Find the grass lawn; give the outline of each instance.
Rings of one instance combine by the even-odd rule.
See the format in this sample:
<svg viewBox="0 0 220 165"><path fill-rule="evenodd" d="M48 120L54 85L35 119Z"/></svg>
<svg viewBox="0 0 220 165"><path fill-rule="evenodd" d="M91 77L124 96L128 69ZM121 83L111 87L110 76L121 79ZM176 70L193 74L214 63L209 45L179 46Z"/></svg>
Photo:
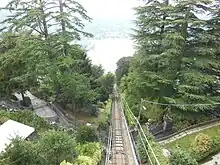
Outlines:
<svg viewBox="0 0 220 165"><path fill-rule="evenodd" d="M79 112L74 114L76 119L81 121L86 122L93 124L99 124L100 121L107 121L108 119L108 115L110 114L111 108L110 110L111 106L111 100L109 100L105 108L106 109L101 108L99 109L99 113L97 117L95 116L93 116L85 112Z"/></svg>
<svg viewBox="0 0 220 165"><path fill-rule="evenodd" d="M170 143L164 145L166 149L167 148L171 148L171 149L175 147L178 144L180 146L182 147L180 148L189 149L189 147L194 140L196 136L200 133L203 133L211 137L213 137L217 135L218 133L220 137L220 125L219 125L217 126L203 130L202 131L191 134L176 140Z"/></svg>
<svg viewBox="0 0 220 165"><path fill-rule="evenodd" d="M176 140L170 143L164 145L165 148L174 149L178 144L178 146L186 151L190 151L190 146L193 142L194 141L196 136L200 133L206 134L207 135L211 137L218 136L220 136L220 125L217 126L203 130L199 132L191 134ZM203 163L209 161L213 155L217 154L219 152L214 152L216 153L213 153L207 157L201 162L199 163ZM220 147L218 151L220 152Z"/></svg>

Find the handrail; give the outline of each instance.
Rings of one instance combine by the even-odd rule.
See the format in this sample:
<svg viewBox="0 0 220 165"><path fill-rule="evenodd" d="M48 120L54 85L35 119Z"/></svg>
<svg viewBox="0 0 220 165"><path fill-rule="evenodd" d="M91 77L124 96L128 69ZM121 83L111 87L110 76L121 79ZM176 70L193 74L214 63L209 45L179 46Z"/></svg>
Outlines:
<svg viewBox="0 0 220 165"><path fill-rule="evenodd" d="M50 108L53 108L56 112L57 113L61 116L62 116L62 118L66 120L68 124L69 124L76 126L80 126L84 124L80 123L79 123L75 121L72 121L67 118L66 117L57 106L58 105L52 104L48 104L52 107Z"/></svg>
<svg viewBox="0 0 220 165"><path fill-rule="evenodd" d="M110 120L109 133L108 140L108 144L107 148L106 157L105 165L109 165L110 156L111 152L112 138L112 120ZM112 108L114 103L112 102L114 101L112 101L110 109L110 118L112 115Z"/></svg>

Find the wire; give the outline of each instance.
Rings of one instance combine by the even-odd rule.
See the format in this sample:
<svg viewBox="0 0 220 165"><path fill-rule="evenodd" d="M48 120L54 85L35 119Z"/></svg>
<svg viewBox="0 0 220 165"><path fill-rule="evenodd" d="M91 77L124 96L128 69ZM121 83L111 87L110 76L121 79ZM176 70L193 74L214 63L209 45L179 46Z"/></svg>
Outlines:
<svg viewBox="0 0 220 165"><path fill-rule="evenodd" d="M140 137L142 143L144 147L146 153L150 161L150 164L153 165L152 161L146 147L140 132L138 128L138 133Z"/></svg>
<svg viewBox="0 0 220 165"><path fill-rule="evenodd" d="M130 108L127 103L125 99L122 97L122 98L124 101L127 107L128 112L131 114L136 121L138 125L139 126L142 133L143 134L146 141L155 159L157 164L160 165L160 163L157 158L157 157L154 152L145 134L139 122L130 109Z"/></svg>
<svg viewBox="0 0 220 165"><path fill-rule="evenodd" d="M156 105L171 106L207 106L216 105L220 105L220 103L205 104L172 104L160 103L152 101L146 100L142 100L142 102L145 102L150 103Z"/></svg>

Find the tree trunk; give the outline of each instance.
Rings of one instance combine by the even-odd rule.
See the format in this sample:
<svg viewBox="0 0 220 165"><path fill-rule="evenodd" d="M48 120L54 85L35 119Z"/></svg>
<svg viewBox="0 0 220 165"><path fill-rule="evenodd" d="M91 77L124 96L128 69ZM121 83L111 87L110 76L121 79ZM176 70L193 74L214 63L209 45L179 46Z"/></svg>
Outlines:
<svg viewBox="0 0 220 165"><path fill-rule="evenodd" d="M62 31L63 36L65 37L66 29L66 25L64 19L61 19L61 23ZM59 0L60 14L63 15L64 11L64 7L63 9L64 6L64 2L63 4L62 0ZM63 46L63 52L66 57L68 55L67 48L67 43L68 42L64 41Z"/></svg>

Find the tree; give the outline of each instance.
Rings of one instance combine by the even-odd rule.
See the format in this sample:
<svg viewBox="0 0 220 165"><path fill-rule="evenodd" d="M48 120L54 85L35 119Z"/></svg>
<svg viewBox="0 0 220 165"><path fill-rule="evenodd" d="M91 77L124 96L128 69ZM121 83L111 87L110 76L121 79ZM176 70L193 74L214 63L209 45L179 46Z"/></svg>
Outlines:
<svg viewBox="0 0 220 165"><path fill-rule="evenodd" d="M80 144L77 146L77 150L79 155L87 156L91 158L92 158L92 164L98 164L100 162L102 154L101 145L98 143L93 143L89 142L91 143Z"/></svg>
<svg viewBox="0 0 220 165"><path fill-rule="evenodd" d="M95 79L99 79L100 77L104 75L104 70L102 66L103 65L93 65L92 68L92 74Z"/></svg>
<svg viewBox="0 0 220 165"><path fill-rule="evenodd" d="M48 1L40 0L36 1L32 0L28 2L24 1L16 0L11 0L8 4L4 9L12 12L8 19L5 19L2 23L5 27L2 29L9 31L22 33L21 32L25 31L30 37L26 37L29 42L33 40L36 42L29 45L23 50L34 50L38 52L33 55L38 60L37 55L41 54L37 65L38 74L42 79L46 75L53 76L54 82L56 81L55 75L59 73L59 71L63 72L69 70L69 68L62 70L58 67L56 62L58 57L63 56L63 55L67 56L67 48L69 49L71 41L80 39L81 34L88 36L92 36L88 33L84 32L81 30L84 26L81 20L75 15L79 14L82 18L90 21L90 18L86 14L86 10L78 3L72 0L66 0L64 3L60 0L52 1ZM38 36L36 39L29 33ZM40 48L36 46L40 44ZM39 53L40 50L43 53Z"/></svg>
<svg viewBox="0 0 220 165"><path fill-rule="evenodd" d="M22 140L18 138L17 138L12 141L12 142L0 156L2 162L0 162L0 164L9 165L35 165L37 162L36 157L37 159L37 156L35 150L36 149L32 142Z"/></svg>
<svg viewBox="0 0 220 165"><path fill-rule="evenodd" d="M50 130L42 134L37 144L39 153L40 161L42 164L50 164L59 165L61 161L65 160L69 161L69 162L73 160L74 157L76 157L76 152L75 150L76 144L72 137L65 132L57 131Z"/></svg>
<svg viewBox="0 0 220 165"><path fill-rule="evenodd" d="M106 74L102 76L99 80L99 81L101 85L100 89L101 97L103 97L99 100L104 101L108 100L109 96L113 91L114 84L115 80L115 78L114 74L113 74L109 72L109 73Z"/></svg>
<svg viewBox="0 0 220 165"><path fill-rule="evenodd" d="M132 58L133 57L122 57L122 58L118 60L117 65L116 74L115 72L116 76L116 80L117 84L120 84L120 81L123 76L127 76L128 72L129 72L130 62Z"/></svg>
<svg viewBox="0 0 220 165"><path fill-rule="evenodd" d="M76 133L76 141L80 143L92 142L96 142L98 139L98 134L97 136L95 128L88 126L81 126Z"/></svg>
<svg viewBox="0 0 220 165"><path fill-rule="evenodd" d="M4 48L4 50L1 55L0 60L0 67L1 75L2 75L0 79L1 87L1 97L8 97L14 92L18 92L22 94L23 101L24 99L24 92L29 88L38 86L39 82L37 80L37 74L35 70L36 66L36 64L30 65L30 60L32 60L31 55L33 55L34 51L29 50L24 51L24 47L31 43L26 40L26 37L23 35L13 34L9 33L5 33L2 38L2 44ZM26 51L30 51L29 52L28 55ZM34 42L33 40L32 43Z"/></svg>
<svg viewBox="0 0 220 165"><path fill-rule="evenodd" d="M12 76L1 83L4 85L8 85L5 89L12 89L8 93L21 91L22 95L27 90L31 89L47 100L56 101L64 105L68 104L72 104L72 109L79 108L90 105L97 100L98 94L99 83L96 85L97 78L92 67L91 61L88 57L86 51L79 45L70 43L73 41L80 40L82 36L91 37L92 35L83 31L84 25L80 17L84 20L91 21L91 18L86 14L86 10L78 2L71 0L51 0L47 1L43 0L31 0L28 2L24 0L11 0L6 7L2 9L12 12L10 16L1 23L4 25L3 31L9 31L20 35L18 37L19 42L24 44L18 44L14 47L10 46L10 52L4 56L5 58L0 59L1 64L4 64L1 69L5 72L3 75L8 75ZM103 74L103 69L99 66L100 72L96 74ZM12 68L11 63L12 60L16 61ZM21 58L19 60L15 59L16 55ZM1 49L5 53L6 47ZM11 73L9 68L15 72ZM19 67L21 72L17 72ZM11 83L15 81L15 86Z"/></svg>
<svg viewBox="0 0 220 165"><path fill-rule="evenodd" d="M186 152L180 149L177 149L173 151L171 156L170 159L170 163L173 165L183 165L181 164L188 165L198 165L198 164L195 159L192 158L189 153Z"/></svg>
<svg viewBox="0 0 220 165"><path fill-rule="evenodd" d="M218 78L219 67L218 52L219 43L217 38L216 17L214 17L209 21L198 18L196 14L208 11L212 13L216 13L216 7L210 7L213 2L200 0L194 1L184 0L179 1L174 4L169 4L168 1L152 1L143 6L136 8L137 16L137 28L135 31L134 39L136 42L137 50L132 61L128 75L123 81L122 87L129 103L134 112L139 108L141 98L161 103L184 104L198 104L205 103L214 105L184 106L175 106L170 107L172 117L177 121L181 121L185 120L190 121L198 120L199 116L203 116L219 107L212 103L216 103L219 97L218 91L219 87ZM168 108L165 106L157 106L162 111ZM209 24L211 20L215 23ZM149 119L152 116L146 115ZM169 113L168 110L163 113Z"/></svg>

